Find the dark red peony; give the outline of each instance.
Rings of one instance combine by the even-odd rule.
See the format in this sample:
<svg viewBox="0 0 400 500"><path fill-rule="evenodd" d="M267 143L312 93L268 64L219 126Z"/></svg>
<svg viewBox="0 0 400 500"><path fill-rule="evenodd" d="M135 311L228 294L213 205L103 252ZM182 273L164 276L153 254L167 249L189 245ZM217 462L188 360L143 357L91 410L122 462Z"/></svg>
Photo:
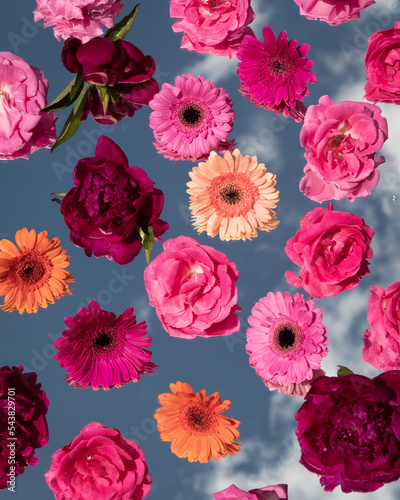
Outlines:
<svg viewBox="0 0 400 500"><path fill-rule="evenodd" d="M39 461L35 453L35 449L45 446L48 441L48 429L45 415L49 406L49 402L44 391L40 389L42 385L36 382L37 376L36 372L23 373L23 365L11 367L5 366L0 368L0 456L0 490L13 486L14 478L22 474L28 465L36 465Z"/></svg>
<svg viewBox="0 0 400 500"><path fill-rule="evenodd" d="M400 372L393 370L381 374L373 379L353 374L337 377L321 376L313 381L311 389L305 397L305 402L296 414L298 426L296 433L301 449L300 463L310 471L322 476L319 480L326 491L331 491L340 484L343 492L373 492L384 485L400 478Z"/></svg>
<svg viewBox="0 0 400 500"><path fill-rule="evenodd" d="M70 238L75 245L84 249L87 256L104 256L122 265L131 262L138 254L143 247L139 229L152 226L155 238L160 237L170 226L159 218L164 204L164 196L161 190L154 188L153 182L142 168L128 165L128 159L120 147L107 137L101 136L98 140L95 151L95 156L79 160L75 168L73 176L75 187L70 190L62 200L61 209L66 224L71 231Z"/></svg>

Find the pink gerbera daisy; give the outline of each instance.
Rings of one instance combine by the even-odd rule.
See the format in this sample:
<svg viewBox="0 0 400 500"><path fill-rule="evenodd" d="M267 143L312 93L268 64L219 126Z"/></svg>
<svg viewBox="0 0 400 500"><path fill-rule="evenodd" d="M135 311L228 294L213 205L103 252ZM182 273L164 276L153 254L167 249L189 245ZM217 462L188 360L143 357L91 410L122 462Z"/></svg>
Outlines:
<svg viewBox="0 0 400 500"><path fill-rule="evenodd" d="M87 388L91 386L94 390L103 389L120 388L128 382L138 382L141 375L145 373L153 373L157 365L151 362L151 352L146 349L151 343L153 337L144 337L147 333L145 322L136 323L133 307L128 308L117 318L114 313L103 310L95 301L91 300L88 309L82 307L74 317L66 317L64 321L68 329L62 332L63 336L54 342L54 347L60 351L53 357L67 370L66 382L77 388Z"/></svg>
<svg viewBox="0 0 400 500"><path fill-rule="evenodd" d="M156 141L154 143L159 153L171 160L186 160L195 161L206 159L211 151L219 152L233 149L235 140L225 141L232 129L235 115L229 93L225 93L224 88L215 88L213 82L206 80L201 76L195 77L190 74L175 77L175 86L168 83L164 83L161 90L148 105L154 110L150 115L150 126L153 130Z"/></svg>
<svg viewBox="0 0 400 500"><path fill-rule="evenodd" d="M251 327L247 331L247 339L246 350L250 357L250 364L270 390L277 389L288 394L304 396L309 388L309 381L324 373L320 368L321 360L328 352L327 346L330 341L326 336L327 329L322 323L322 310L315 308L312 300L305 302L303 294L295 293L292 298L289 293L276 293L269 292L266 297L260 299L252 309L252 315L247 319Z"/></svg>
<svg viewBox="0 0 400 500"><path fill-rule="evenodd" d="M264 43L247 34L239 48L237 56L240 61L237 72L241 82L240 93L255 105L285 116L292 116L298 123L303 121L306 108L302 102L309 92L306 86L307 82L315 83L317 79L314 74L310 71L313 66L313 62L305 57L309 50L310 46L307 42L297 46L297 40L288 40L286 31L282 31L277 38L269 26L263 28Z"/></svg>

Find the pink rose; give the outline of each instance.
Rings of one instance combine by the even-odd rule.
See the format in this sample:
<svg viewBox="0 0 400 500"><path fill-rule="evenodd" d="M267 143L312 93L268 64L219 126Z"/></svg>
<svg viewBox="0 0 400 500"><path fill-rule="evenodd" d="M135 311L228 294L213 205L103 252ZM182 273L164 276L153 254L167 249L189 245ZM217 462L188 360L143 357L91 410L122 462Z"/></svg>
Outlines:
<svg viewBox="0 0 400 500"><path fill-rule="evenodd" d="M56 141L55 122L57 118L54 112L39 113L40 109L46 106L47 100L48 82L41 71L37 68L30 65L22 58L9 52L0 52L0 119L1 123L0 144L0 160L9 160L23 158L28 159L27 153L32 153L44 147L49 148Z"/></svg>
<svg viewBox="0 0 400 500"><path fill-rule="evenodd" d="M183 236L164 242L164 251L155 258L145 269L144 278L150 304L156 308L156 312L163 326L169 335L184 338L211 337L231 334L239 330L240 325L236 311L241 310L237 304L237 290L235 282L238 278L238 272L234 263L229 261L228 257L223 253L208 246L202 245L192 238Z"/></svg>
<svg viewBox="0 0 400 500"><path fill-rule="evenodd" d="M368 303L368 318L371 328L365 330L364 337L363 360L378 369L387 371L395 369L400 369L400 280L388 286L386 290L378 286L372 286L370 289L370 295Z"/></svg>
<svg viewBox="0 0 400 500"><path fill-rule="evenodd" d="M364 275L370 274L368 258L372 258L373 253L370 244L374 232L359 215L334 210L331 202L328 209L320 207L309 212L300 220L300 228L294 237L288 240L285 251L289 258L301 268L299 277L293 271L287 271L285 275L288 283L297 287L303 287L313 298L320 298L336 295L342 291L355 288Z"/></svg>
<svg viewBox="0 0 400 500"><path fill-rule="evenodd" d="M306 16L307 19L324 21L333 26L352 20L356 20L360 19L360 11L376 3L375 0L294 0L300 8L300 14Z"/></svg>
<svg viewBox="0 0 400 500"><path fill-rule="evenodd" d="M119 0L44 0L37 0L37 6L34 12L34 20L37 21L44 19L44 27L54 26L54 35L58 40L72 37L79 38L83 43L94 37L101 36L103 33L102 24L108 28L112 27L115 17L121 13L122 9L122 5Z"/></svg>
<svg viewBox="0 0 400 500"><path fill-rule="evenodd" d="M288 500L287 489L288 488L286 484L281 484L273 486L268 486L261 488L257 489L253 489L247 492L238 488L232 484L231 486L217 493L213 494L214 500Z"/></svg>
<svg viewBox="0 0 400 500"><path fill-rule="evenodd" d="M255 15L250 5L250 0L213 0L170 0L170 17L180 19L172 25L173 32L184 32L181 47L201 53L209 53L234 58L245 35L255 36L253 32L248 26L254 19Z"/></svg>
<svg viewBox="0 0 400 500"><path fill-rule="evenodd" d="M351 201L358 197L363 197L371 194L371 190L376 186L379 180L379 173L375 168L386 160L383 156L378 158L376 154L382 147L388 136L387 123L386 119L382 117L380 108L371 104L349 101L335 102L326 95L320 98L319 104L310 106L307 110L300 134L300 143L306 149L305 156L307 163L304 169L305 176L300 180L300 190L308 197L314 201L321 203L331 199L339 200L346 197Z"/></svg>
<svg viewBox="0 0 400 500"><path fill-rule="evenodd" d="M79 434L69 444L58 450L52 456L52 462L50 470L44 475L49 487L53 492L56 500L64 500L68 499L79 500L97 499L106 500L141 500L149 495L152 480L148 471L143 452L139 446L132 440L123 438L118 430L106 427L98 422L91 422L82 429Z"/></svg>
<svg viewBox="0 0 400 500"><path fill-rule="evenodd" d="M400 21L396 21L393 28L376 32L369 37L369 43L366 54L365 61L367 76L367 82L364 87L365 93L365 98L373 102L379 102L400 104Z"/></svg>

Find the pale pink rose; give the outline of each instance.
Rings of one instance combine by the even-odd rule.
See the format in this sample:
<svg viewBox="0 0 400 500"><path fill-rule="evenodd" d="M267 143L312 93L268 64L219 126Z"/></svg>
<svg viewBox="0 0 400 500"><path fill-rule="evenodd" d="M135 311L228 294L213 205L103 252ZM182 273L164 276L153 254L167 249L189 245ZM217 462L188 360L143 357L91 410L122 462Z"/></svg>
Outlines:
<svg viewBox="0 0 400 500"><path fill-rule="evenodd" d="M231 486L217 493L213 494L214 500L287 500L288 496L287 491L289 487L285 484L281 484L254 489L247 492L238 488L233 483Z"/></svg>
<svg viewBox="0 0 400 500"><path fill-rule="evenodd" d="M368 303L368 318L371 328L365 330L364 337L363 360L378 369L387 371L395 369L400 369L400 280L388 286L386 290L378 286L374 286L370 287L370 295Z"/></svg>
<svg viewBox="0 0 400 500"><path fill-rule="evenodd" d="M206 337L211 337L231 334L239 330L240 324L236 312L241 310L237 303L237 290L235 282L238 278L238 272L234 263L229 261L228 257L223 253L209 246L202 245L192 238L184 236L180 236L174 239L167 240L163 245L164 251L155 258L145 269L144 278L150 305L156 308L156 312L165 330L172 336L190 339L197 336Z"/></svg>
<svg viewBox="0 0 400 500"><path fill-rule="evenodd" d="M40 109L46 106L47 102L48 83L41 70L28 64L24 59L9 52L0 52L0 160L11 160L19 158L28 159L28 154L44 147L49 148L56 140L55 122L57 118L54 112L39 113Z"/></svg>
<svg viewBox="0 0 400 500"><path fill-rule="evenodd" d="M359 215L334 210L331 202L328 209L320 207L314 209L306 214L300 221L300 227L295 236L288 240L285 251L289 258L297 265L301 267L299 277L293 271L287 271L285 275L288 283L297 287L302 287L314 298L320 298L336 295L343 291L355 288L364 275L370 274L368 261L373 255L370 245L374 232Z"/></svg>
<svg viewBox="0 0 400 500"><path fill-rule="evenodd" d="M45 475L46 482L54 494L56 500L140 500L147 497L150 492L152 479L149 473L143 452L136 442L122 437L121 433L116 429L109 428L97 422L89 422L71 442L53 454L51 468Z"/></svg>
<svg viewBox="0 0 400 500"><path fill-rule="evenodd" d="M37 6L34 12L34 20L37 21L44 19L44 27L54 26L54 35L58 40L73 37L80 39L84 43L94 37L101 36L103 33L102 24L108 28L112 27L115 17L121 13L123 5L120 0L37 0Z"/></svg>
<svg viewBox="0 0 400 500"><path fill-rule="evenodd" d="M170 17L180 19L172 25L173 32L184 32L181 47L201 53L209 53L222 56L236 57L239 46L245 35L255 36L253 32L248 26L255 18L254 12L250 5L250 0L170 0Z"/></svg>
<svg viewBox="0 0 400 500"><path fill-rule="evenodd" d="M379 173L376 168L385 161L383 156L377 157L377 153L382 147L388 137L387 120L381 116L381 111L379 107L368 103L345 101L336 103L326 95L320 98L318 105L312 105L307 109L300 135L300 143L306 149L305 156L307 163L304 169L305 176L300 180L300 190L308 197L314 201L321 203L332 199L339 200L346 197L351 201L359 197L364 197L371 194L371 190L376 186L379 180Z"/></svg>
<svg viewBox="0 0 400 500"><path fill-rule="evenodd" d="M300 14L311 20L319 20L324 21L333 26L352 20L356 20L360 19L360 11L376 3L375 0L294 0L296 4L300 6Z"/></svg>
<svg viewBox="0 0 400 500"><path fill-rule="evenodd" d="M400 106L400 21L396 21L393 28L376 32L369 37L369 43L366 54L365 61L367 76L367 82L364 87L366 99L375 102L394 103Z"/></svg>

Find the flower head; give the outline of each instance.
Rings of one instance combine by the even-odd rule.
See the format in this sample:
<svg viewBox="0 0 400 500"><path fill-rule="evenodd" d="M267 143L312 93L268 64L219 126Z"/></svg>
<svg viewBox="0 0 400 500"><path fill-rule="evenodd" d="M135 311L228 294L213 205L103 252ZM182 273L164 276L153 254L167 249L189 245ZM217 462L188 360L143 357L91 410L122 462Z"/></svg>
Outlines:
<svg viewBox="0 0 400 500"><path fill-rule="evenodd" d="M288 40L286 31L282 31L277 39L269 26L264 26L263 31L264 41L260 42L252 36L246 35L239 48L237 56L240 61L237 72L241 82L240 93L255 105L285 116L291 116L298 122L303 121L306 108L302 102L309 93L306 83L316 83L316 78L312 72L313 62L305 57L311 47L306 42L298 46L296 40Z"/></svg>
<svg viewBox="0 0 400 500"><path fill-rule="evenodd" d="M374 4L376 0L294 0L296 4L300 6L300 14L305 16L307 19L324 21L330 25L335 26L348 21L360 19L360 11Z"/></svg>
<svg viewBox="0 0 400 500"><path fill-rule="evenodd" d="M212 458L217 461L228 454L235 455L240 449L240 444L234 441L241 435L236 429L240 425L240 421L221 415L230 407L231 402L227 400L221 401L219 393L215 392L210 396L205 396L204 388L200 393L195 393L188 383L179 382L169 385L172 393L164 393L159 395L161 408L157 409L155 416L162 441L171 442L171 452L182 458L188 458L189 462L196 462L207 463Z"/></svg>
<svg viewBox="0 0 400 500"><path fill-rule="evenodd" d="M327 355L330 341L326 336L327 329L322 322L322 310L314 307L313 300L305 301L303 295L295 293L292 298L288 292L280 293L269 292L266 297L260 299L252 309L252 315L247 319L251 326L247 331L247 341L246 350L250 357L250 364L270 390L277 389L288 394L304 396L310 386L310 382L315 376L324 374L320 369L321 359Z"/></svg>
<svg viewBox="0 0 400 500"><path fill-rule="evenodd" d="M46 308L48 303L54 304L54 299L62 297L67 293L72 295L68 284L75 281L75 277L63 269L70 265L67 261L70 257L66 255L67 250L63 250L60 244L60 240L56 238L49 240L46 231L36 234L35 230L28 231L24 228L17 231L15 238L17 246L7 239L0 240L0 296L4 296L4 304L0 308L11 313L16 310L21 314L26 313L36 313L39 307Z"/></svg>
<svg viewBox="0 0 400 500"><path fill-rule="evenodd" d="M235 113L231 108L232 104L229 93L225 93L224 88L215 88L213 82L206 80L201 76L195 77L191 74L176 77L174 86L168 83L164 83L161 90L148 105L154 110L150 115L150 126L153 130L156 141L154 143L159 153L171 160L188 160L195 161L206 159L212 150L218 152L229 150L234 147L234 140L224 141L232 130Z"/></svg>
<svg viewBox="0 0 400 500"><path fill-rule="evenodd" d="M65 318L65 323L68 328L62 332L63 336L54 342L54 347L60 351L54 356L59 362L61 367L65 367L67 371L66 381L77 388L87 388L91 386L94 390L103 389L120 388L127 383L139 381L141 375L145 373L153 373L157 365L151 362L151 352L145 348L151 345L152 337L144 337L147 333L145 321L136 324L136 317L133 313L133 307L129 308L117 318L114 313L103 310L96 302L91 300L88 309L82 307L73 318L69 317Z"/></svg>
<svg viewBox="0 0 400 500"><path fill-rule="evenodd" d="M233 484L231 486L223 490L213 494L214 500L288 500L288 496L287 492L288 488L286 484L281 484L270 486L266 486L261 488L253 489L248 492L240 489Z"/></svg>
<svg viewBox="0 0 400 500"><path fill-rule="evenodd" d="M257 230L269 231L275 228L279 223L272 208L277 206L279 192L274 187L276 183L274 174L267 173L264 164L259 164L256 157L243 156L237 148L231 153L226 151L223 158L212 151L207 161L194 168L189 174L192 180L187 183L194 226L200 233L206 231L209 236L213 237L219 234L221 240L227 240L250 239L257 236Z"/></svg>

